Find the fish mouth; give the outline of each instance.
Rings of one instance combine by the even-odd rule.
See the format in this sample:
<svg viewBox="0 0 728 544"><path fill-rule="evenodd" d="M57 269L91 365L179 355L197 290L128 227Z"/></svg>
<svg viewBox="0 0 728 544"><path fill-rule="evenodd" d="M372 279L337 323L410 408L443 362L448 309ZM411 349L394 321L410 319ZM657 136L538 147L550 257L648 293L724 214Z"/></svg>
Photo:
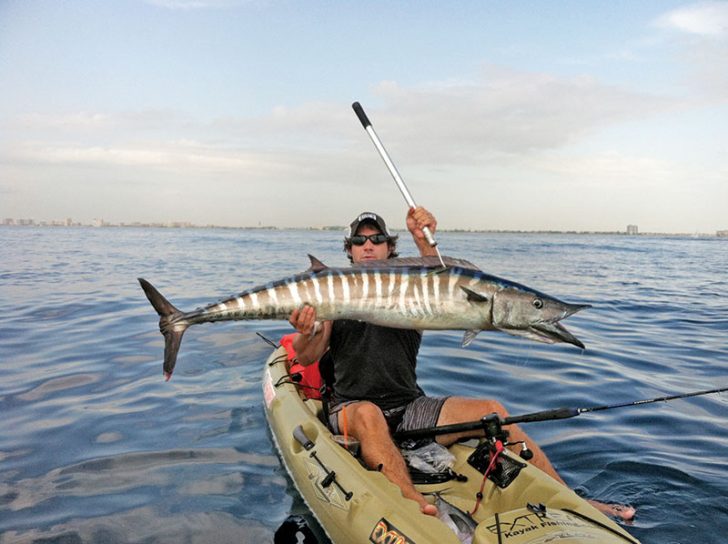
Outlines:
<svg viewBox="0 0 728 544"><path fill-rule="evenodd" d="M555 343L562 342L571 344L585 350L585 345L562 325L557 322L550 323L546 322L542 322L529 327L529 331L536 336L538 340L548 343Z"/></svg>
<svg viewBox="0 0 728 544"><path fill-rule="evenodd" d="M563 310L559 318L549 321L544 321L534 324L529 327L529 331L537 338L534 339L549 343L555 343L562 342L571 344L585 350L585 345L561 324L559 321L568 317L584 309L592 308L590 304L572 304L562 303Z"/></svg>
<svg viewBox="0 0 728 544"><path fill-rule="evenodd" d="M585 345L562 325L558 322L583 309L590 308L592 305L585 304L579 305L560 302L560 307L556 317L547 320L535 321L524 327L518 327L494 326L494 328L512 335L526 338L536 341L550 344L561 343L568 343L585 350Z"/></svg>
<svg viewBox="0 0 728 544"><path fill-rule="evenodd" d="M563 342L571 344L585 350L585 345L562 325L557 322L541 322L536 324L531 325L526 328L516 328L496 327L496 329L515 336L527 338L536 341L551 344Z"/></svg>
<svg viewBox="0 0 728 544"><path fill-rule="evenodd" d="M593 306L590 304L564 304L565 308L563 314L560 319L566 318L582 310L591 308Z"/></svg>

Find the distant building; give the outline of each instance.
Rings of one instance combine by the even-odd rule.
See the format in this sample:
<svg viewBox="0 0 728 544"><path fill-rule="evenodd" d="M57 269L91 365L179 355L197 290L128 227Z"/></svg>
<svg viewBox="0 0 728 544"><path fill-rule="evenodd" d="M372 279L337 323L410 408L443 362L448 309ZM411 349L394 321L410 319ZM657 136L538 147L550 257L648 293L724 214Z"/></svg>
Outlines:
<svg viewBox="0 0 728 544"><path fill-rule="evenodd" d="M636 225L628 225L627 228L627 234L630 235L637 235L638 233L638 226Z"/></svg>
<svg viewBox="0 0 728 544"><path fill-rule="evenodd" d="M716 231L716 236L719 237L728 237L728 230L720 230Z"/></svg>

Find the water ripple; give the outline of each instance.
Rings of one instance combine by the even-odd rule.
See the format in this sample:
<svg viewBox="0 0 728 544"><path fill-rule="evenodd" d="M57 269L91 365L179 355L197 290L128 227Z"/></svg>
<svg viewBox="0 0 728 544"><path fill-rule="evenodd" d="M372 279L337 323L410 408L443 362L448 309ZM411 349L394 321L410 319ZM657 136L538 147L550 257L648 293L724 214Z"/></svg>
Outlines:
<svg viewBox="0 0 728 544"><path fill-rule="evenodd" d="M156 318L135 279L147 276L181 309L198 307L248 287L307 269L307 252L334 266L347 266L339 232L201 230L187 229L5 229L0 275L0 506L0 542L208 542L213 531L217 542L271 541L276 527L297 505L273 450L261 404L261 365L270 348L255 335L256 331L276 340L291 329L286 322L250 322L193 327L186 335L173 381L163 382L161 368L163 345ZM418 366L422 387L430 394L498 398L514 415L562 406L583 407L612 404L726 385L728 318L726 313L728 253L718 240L650 237L442 233L439 241L445 253L468 259L491 273L524 283L569 301L589 303L594 307L568 319L567 327L588 346L586 350L538 344L495 332L484 332L466 349L461 348L461 332L426 332ZM546 451L564 478L582 494L637 505L638 517L629 530L646 544L691 542L697 534L702 542L719 543L727 533L728 394L586 414L567 420L523 426ZM403 236L402 254L415 253Z"/></svg>

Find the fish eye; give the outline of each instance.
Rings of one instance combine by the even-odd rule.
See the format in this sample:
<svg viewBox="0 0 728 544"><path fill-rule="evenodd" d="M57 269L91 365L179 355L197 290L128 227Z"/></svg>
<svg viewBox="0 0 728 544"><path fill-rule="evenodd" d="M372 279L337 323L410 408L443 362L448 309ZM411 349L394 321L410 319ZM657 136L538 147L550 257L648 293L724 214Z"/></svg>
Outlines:
<svg viewBox="0 0 728 544"><path fill-rule="evenodd" d="M535 298L532 303L535 308L538 309L542 309L544 304L542 300L538 298Z"/></svg>

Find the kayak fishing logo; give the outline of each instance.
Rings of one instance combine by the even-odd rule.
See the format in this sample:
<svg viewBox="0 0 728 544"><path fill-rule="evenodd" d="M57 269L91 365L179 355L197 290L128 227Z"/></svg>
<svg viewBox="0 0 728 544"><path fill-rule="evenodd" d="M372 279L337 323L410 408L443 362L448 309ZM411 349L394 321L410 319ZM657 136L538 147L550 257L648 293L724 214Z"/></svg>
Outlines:
<svg viewBox="0 0 728 544"><path fill-rule="evenodd" d="M414 544L414 542L401 532L384 518L381 518L372 531L369 537L370 542L377 544Z"/></svg>
<svg viewBox="0 0 728 544"><path fill-rule="evenodd" d="M556 538L570 538L575 534L573 530L582 531L592 528L590 524L565 512L551 511L547 512L531 512L519 514L510 518L502 515L496 524L487 527L492 534L497 534L504 539L517 538L531 532L535 538L543 531L548 531L547 537L552 540ZM538 538L530 542L539 543L543 540ZM592 537L580 533L580 536ZM552 531L561 530L558 534Z"/></svg>

